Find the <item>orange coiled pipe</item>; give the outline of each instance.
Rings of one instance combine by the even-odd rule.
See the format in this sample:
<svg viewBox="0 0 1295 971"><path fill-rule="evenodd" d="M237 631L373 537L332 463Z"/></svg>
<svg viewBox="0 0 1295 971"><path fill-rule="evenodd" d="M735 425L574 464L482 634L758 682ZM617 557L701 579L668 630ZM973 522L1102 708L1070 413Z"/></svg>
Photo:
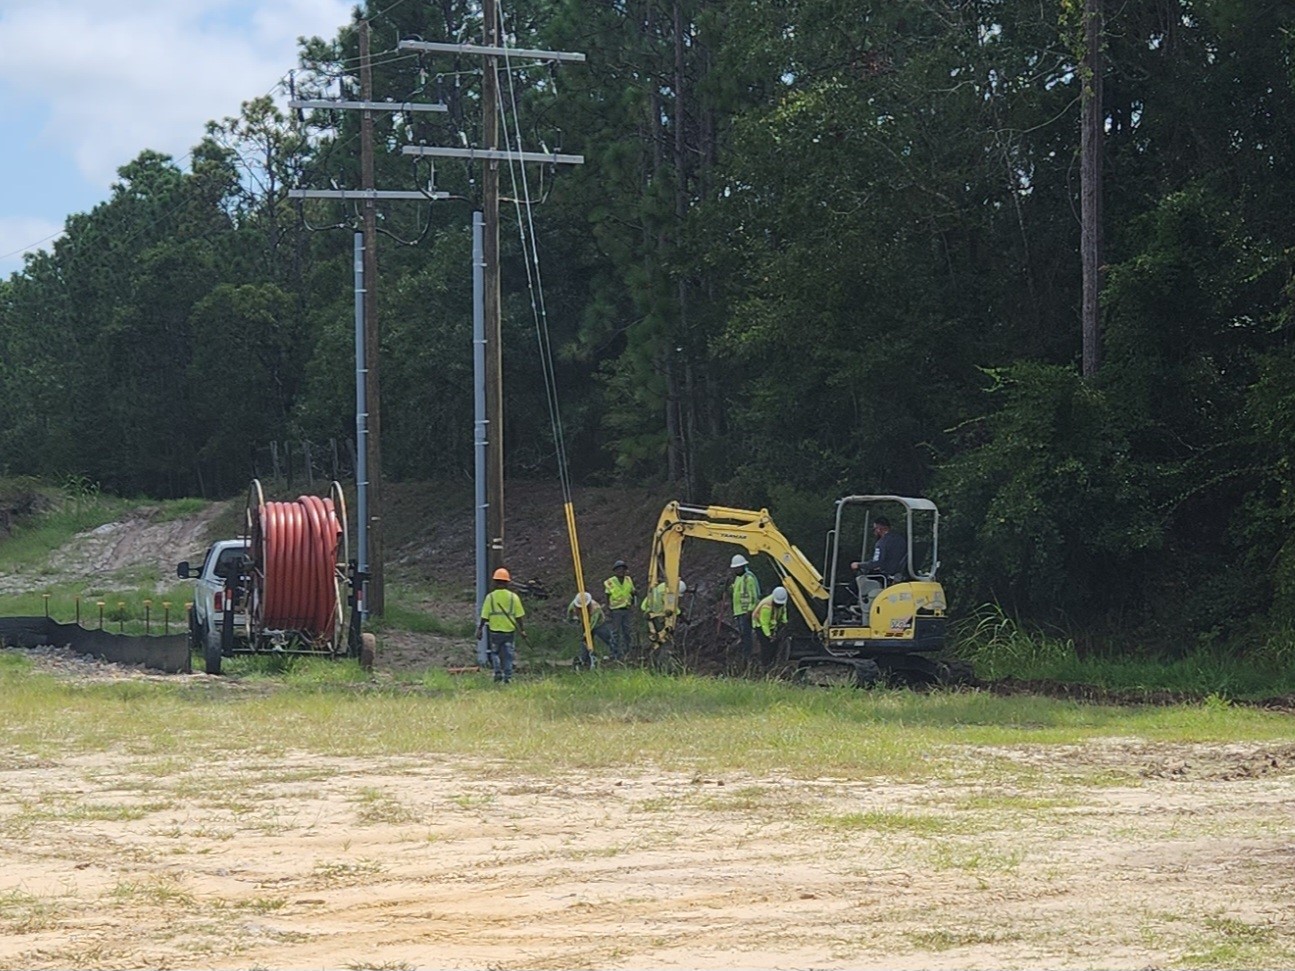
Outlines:
<svg viewBox="0 0 1295 971"><path fill-rule="evenodd" d="M335 572L342 529L332 500L303 495L293 502L264 502L257 487L249 496L248 521L253 583L253 621L260 630L295 631L316 641L331 638L336 630L338 603Z"/></svg>

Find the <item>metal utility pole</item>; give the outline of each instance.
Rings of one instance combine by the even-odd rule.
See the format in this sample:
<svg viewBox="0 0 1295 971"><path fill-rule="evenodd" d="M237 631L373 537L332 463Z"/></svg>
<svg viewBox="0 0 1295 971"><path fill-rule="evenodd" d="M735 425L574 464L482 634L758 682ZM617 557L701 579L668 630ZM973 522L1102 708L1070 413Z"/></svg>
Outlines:
<svg viewBox="0 0 1295 971"><path fill-rule="evenodd" d="M1103 55L1104 27L1101 0L1085 0L1085 52L1083 78L1081 120L1081 251L1082 273L1082 376L1089 380L1097 375L1101 356L1100 305L1102 252L1102 163L1104 134L1103 85L1104 60Z"/></svg>
<svg viewBox="0 0 1295 971"><path fill-rule="evenodd" d="M501 47L497 0L483 0L484 41L482 45L400 41L397 49L449 54L480 54L484 60L482 96L483 144L482 149L411 145L402 147L402 154L480 160L483 164L483 296L486 358L485 379L487 432L486 513L491 571L504 564L504 483L502 341L499 226L499 163L504 161L520 163L583 164L583 156L524 152L519 145L509 150L499 150L499 101L498 61L500 57L521 57L552 61L584 62L584 54L532 49L516 49Z"/></svg>
<svg viewBox="0 0 1295 971"><path fill-rule="evenodd" d="M381 616L385 609L381 437L380 385L380 339L377 312L376 201L367 197L363 205L365 342L367 371L368 451L369 503L369 568L367 613ZM368 191L374 190L374 155L372 110L364 109L361 116L361 189ZM373 100L369 21L360 21L359 38L361 97L365 103Z"/></svg>
<svg viewBox="0 0 1295 971"><path fill-rule="evenodd" d="M500 298L501 293L499 261L499 163L496 158L484 161L483 182L483 214L484 308L486 335L486 390L488 433L487 464L487 529L491 572L504 564L504 507L502 369L502 328ZM489 153L498 149L498 111L499 97L497 57L487 53L484 57L482 117L484 147ZM490 50L499 46L497 0L483 0L484 47Z"/></svg>
<svg viewBox="0 0 1295 971"><path fill-rule="evenodd" d="M352 201L362 203L362 233L357 235L362 253L357 249L357 469L359 564L369 563L372 572L366 587L365 613L381 613L385 603L384 589L380 435L379 354L380 343L377 312L376 209L377 201L434 201L447 199L450 194L434 190L431 185L422 190L379 190L374 188L374 163L373 112L447 112L445 104L380 102L373 100L369 24L362 20L358 26L362 100L292 99L288 106L295 109L361 110L361 189L289 189L289 198ZM365 424L362 432L358 427L362 417Z"/></svg>
<svg viewBox="0 0 1295 971"><path fill-rule="evenodd" d="M484 374L485 370L484 277L484 220L481 212L474 212L472 230L473 268L473 362L474 388L474 476L476 572L476 603L481 605L488 592L489 560L487 522L488 503L486 493L488 439ZM488 639L484 636L477 640L477 663L484 668L488 665Z"/></svg>
<svg viewBox="0 0 1295 971"><path fill-rule="evenodd" d="M368 490L367 457L368 453L367 378L364 297L365 286L363 233L357 232L353 236L354 264L356 383L356 443L357 523L357 570L361 577L368 575ZM361 589L360 604L362 616L367 613L367 580Z"/></svg>

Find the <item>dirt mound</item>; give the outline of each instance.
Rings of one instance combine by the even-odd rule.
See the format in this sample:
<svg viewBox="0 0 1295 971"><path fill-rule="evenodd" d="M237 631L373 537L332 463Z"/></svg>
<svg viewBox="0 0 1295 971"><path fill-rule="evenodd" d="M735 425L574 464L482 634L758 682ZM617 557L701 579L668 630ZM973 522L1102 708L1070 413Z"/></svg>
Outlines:
<svg viewBox="0 0 1295 971"><path fill-rule="evenodd" d="M10 574L0 573L0 595L39 591L52 586L86 584L105 590L133 588L151 582L159 586L171 583L177 561L201 555L210 541L208 534L211 523L225 511L226 503L214 503L191 515L177 517L166 515L161 507L148 505L135 508L122 518L75 536L51 555L44 566Z"/></svg>

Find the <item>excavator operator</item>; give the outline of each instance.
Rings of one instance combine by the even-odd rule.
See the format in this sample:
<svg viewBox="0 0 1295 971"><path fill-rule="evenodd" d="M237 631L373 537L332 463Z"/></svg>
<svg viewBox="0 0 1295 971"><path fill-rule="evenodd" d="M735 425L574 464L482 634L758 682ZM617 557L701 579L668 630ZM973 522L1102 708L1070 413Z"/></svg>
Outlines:
<svg viewBox="0 0 1295 971"><path fill-rule="evenodd" d="M907 547L903 536L892 531L890 520L884 516L878 516L873 523L873 532L875 540L873 555L870 561L852 563L852 567L864 576L883 577L886 584L899 580L904 571Z"/></svg>

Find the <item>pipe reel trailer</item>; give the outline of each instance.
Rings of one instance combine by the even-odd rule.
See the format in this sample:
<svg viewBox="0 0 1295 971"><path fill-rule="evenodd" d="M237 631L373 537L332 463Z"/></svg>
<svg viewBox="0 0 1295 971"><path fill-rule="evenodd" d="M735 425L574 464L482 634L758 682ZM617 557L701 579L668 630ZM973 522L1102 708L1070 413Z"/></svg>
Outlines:
<svg viewBox="0 0 1295 971"><path fill-rule="evenodd" d="M234 568L226 570L220 608L220 637L206 639L204 650L207 673L219 674L223 658L241 655L293 655L359 659L362 667L371 669L377 642L373 634L361 632L363 585L366 578L351 560L345 500L340 483L332 482L328 498L304 495L292 501L267 501L260 480L253 480L248 489L243 540L245 549Z"/></svg>

